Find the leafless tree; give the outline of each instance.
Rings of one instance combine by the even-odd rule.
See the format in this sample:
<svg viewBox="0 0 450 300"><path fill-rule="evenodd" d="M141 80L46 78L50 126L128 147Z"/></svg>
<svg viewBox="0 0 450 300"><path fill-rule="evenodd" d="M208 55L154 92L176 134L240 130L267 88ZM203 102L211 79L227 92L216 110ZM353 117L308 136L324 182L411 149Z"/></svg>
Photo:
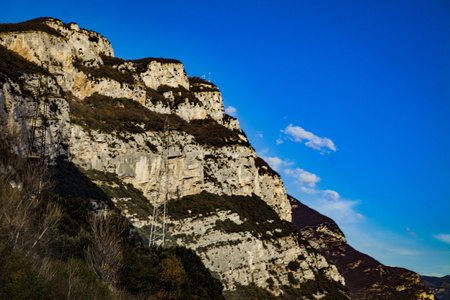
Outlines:
<svg viewBox="0 0 450 300"><path fill-rule="evenodd" d="M123 224L116 215L107 213L100 215L92 215L91 220L91 224L93 243L87 250L86 257L89 265L96 273L102 282L109 284L113 284L117 282L118 272L122 258L122 255L120 241L120 236L125 228Z"/></svg>
<svg viewBox="0 0 450 300"><path fill-rule="evenodd" d="M58 223L62 215L61 211L55 203L44 203L41 192L50 187L50 178L46 164L41 160L37 160L32 162L16 154L13 150L17 148L18 141L14 137L0 134L0 241L11 245L16 249L28 255L40 245L46 242L49 233Z"/></svg>

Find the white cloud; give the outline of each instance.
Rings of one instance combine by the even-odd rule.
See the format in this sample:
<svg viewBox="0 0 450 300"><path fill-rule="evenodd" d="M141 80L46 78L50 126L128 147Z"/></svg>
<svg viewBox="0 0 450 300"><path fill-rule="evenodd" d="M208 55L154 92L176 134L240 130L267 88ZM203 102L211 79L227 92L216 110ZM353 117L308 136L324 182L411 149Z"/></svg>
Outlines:
<svg viewBox="0 0 450 300"><path fill-rule="evenodd" d="M259 133L255 136L262 138L263 138L263 134L261 133Z"/></svg>
<svg viewBox="0 0 450 300"><path fill-rule="evenodd" d="M298 126L294 126L290 124L283 130L280 131L285 134L292 140L296 142L302 143L304 139L308 141L304 143L306 146L319 151L322 153L329 152L326 148L332 151L338 151L332 140L326 137L322 138L319 137L310 132L309 132Z"/></svg>
<svg viewBox="0 0 450 300"><path fill-rule="evenodd" d="M438 234L434 235L435 238L445 243L450 244L450 234Z"/></svg>
<svg viewBox="0 0 450 300"><path fill-rule="evenodd" d="M303 192L309 194L316 194L320 192L320 191L314 188L308 188L304 186L301 186L300 189Z"/></svg>
<svg viewBox="0 0 450 300"><path fill-rule="evenodd" d="M236 108L232 106L228 106L225 110L225 114L226 112L227 114L232 116L235 117L237 116L237 110Z"/></svg>
<svg viewBox="0 0 450 300"><path fill-rule="evenodd" d="M336 191L330 190L327 190L323 191L323 194L329 199L334 201L338 201L340 197L340 196Z"/></svg>
<svg viewBox="0 0 450 300"><path fill-rule="evenodd" d="M272 168L278 172L283 171L282 168L283 167L287 167L292 165L294 163L287 160L283 160L278 157L268 157L260 155L260 157L264 159L271 167Z"/></svg>
<svg viewBox="0 0 450 300"><path fill-rule="evenodd" d="M276 144L278 145L283 143L283 140L280 138L276 140Z"/></svg>
<svg viewBox="0 0 450 300"><path fill-rule="evenodd" d="M296 178L297 182L300 186L300 187L315 188L317 182L321 180L318 176L314 174L304 170L300 168L293 169L295 170L287 169L286 168L285 173L290 176Z"/></svg>
<svg viewBox="0 0 450 300"><path fill-rule="evenodd" d="M359 203L359 201L355 201L344 199L340 199L336 200L322 197L322 198L316 200L317 204L315 205L319 210L323 214L331 218L340 224L349 224L358 222L364 218L362 214L355 212L355 208Z"/></svg>

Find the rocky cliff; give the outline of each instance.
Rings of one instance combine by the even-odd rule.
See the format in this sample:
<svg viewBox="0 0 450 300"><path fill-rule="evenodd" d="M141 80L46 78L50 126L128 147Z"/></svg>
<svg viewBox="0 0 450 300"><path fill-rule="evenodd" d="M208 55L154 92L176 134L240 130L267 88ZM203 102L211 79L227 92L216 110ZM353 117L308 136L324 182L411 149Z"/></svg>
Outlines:
<svg viewBox="0 0 450 300"><path fill-rule="evenodd" d="M102 189L135 227L143 240L147 240L152 216L152 206L157 201L162 182L161 171L166 151L168 159L167 187L169 198L169 243L181 245L194 249L202 258L205 265L220 278L228 290L234 290L236 286L250 284L269 289L273 294L310 295L348 298L342 275L322 255L309 246L290 222L291 212L288 198L280 177L262 160L258 157L240 128L238 120L225 114L219 89L212 83L196 78L189 78L180 62L172 59L149 58L127 61L114 57L110 43L99 34L50 18L42 18L19 24L4 24L0 29L1 72L0 113L2 128L17 136L21 143L17 152L34 157L46 158L60 169L72 163ZM91 194L89 201L96 203L99 197ZM76 193L86 188L78 185ZM265 211L264 219L258 212ZM59 170L64 174L68 174L67 170Z"/></svg>
<svg viewBox="0 0 450 300"><path fill-rule="evenodd" d="M294 198L289 196L292 209L293 224L297 227L310 244L331 262L336 265L345 279L352 298L364 300L369 299L435 299L434 295L421 281L418 274L408 270L400 268L385 266L369 256L359 252L347 244L345 236L334 221L329 218L306 206Z"/></svg>
<svg viewBox="0 0 450 300"><path fill-rule="evenodd" d="M153 206L159 200L160 190L167 187L169 201L168 242L194 249L203 262L224 284L227 290L232 291L238 286L253 284L274 294L298 298L348 299L347 282L335 266L302 228L302 233L311 241L312 247L292 224L292 212L290 203L280 176L258 157L240 127L238 120L225 114L220 91L214 84L196 77L188 77L181 62L172 59L152 58L125 60L115 57L110 43L99 34L50 18L41 18L18 24L0 24L0 127L17 137L21 143L16 152L24 156L45 158L57 167L66 184L64 192L83 196L92 203L112 201L131 222L144 241L148 238ZM93 183L101 192L89 193L84 190ZM166 181L161 178L165 156L167 160ZM321 243L328 243L329 236L323 236ZM78 168L69 175L69 165ZM408 284L393 288L408 289Z"/></svg>

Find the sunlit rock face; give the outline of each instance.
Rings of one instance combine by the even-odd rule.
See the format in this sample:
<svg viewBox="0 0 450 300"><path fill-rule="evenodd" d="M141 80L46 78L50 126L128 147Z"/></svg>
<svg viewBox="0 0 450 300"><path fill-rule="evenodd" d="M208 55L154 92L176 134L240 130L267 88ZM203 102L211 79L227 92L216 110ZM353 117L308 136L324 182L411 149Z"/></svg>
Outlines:
<svg viewBox="0 0 450 300"><path fill-rule="evenodd" d="M318 270L322 270L331 279L344 284L343 278L334 266L329 264L324 258L303 245L299 245L294 236L290 235L274 239L257 238L248 231L236 232L225 232L217 229L217 222L228 220L238 225L243 223L238 214L221 210L210 216L186 218L171 222L171 231L177 242L195 250L199 253L206 266L212 271L219 274L227 289L233 289L236 283L247 285L252 283L265 288L269 288L270 277L274 282L272 289L275 294L280 294L282 285L290 285L286 266L294 262L298 263L298 268L294 270L291 281L298 281L297 286L301 286L302 282L314 279ZM269 236L276 233L276 229L268 232Z"/></svg>
<svg viewBox="0 0 450 300"><path fill-rule="evenodd" d="M171 141L176 147L170 148L168 165L169 193L170 197L182 197L187 195L196 194L204 190L216 194L239 195L258 195L277 211L282 219L290 220L290 209L285 190L280 177L267 174L260 175L255 162L256 154L252 148L236 145L217 148L202 146L192 142L193 138L183 133L173 132L171 136ZM128 134L120 138L114 135L92 131L88 134L80 126L71 125L70 152L74 163L84 169L93 169L117 174L124 181L143 191L144 195L152 202L156 197L162 162L161 154L162 148L161 133L149 132L138 134ZM146 146L150 142L159 150L154 153ZM124 139L129 140L125 144Z"/></svg>
<svg viewBox="0 0 450 300"><path fill-rule="evenodd" d="M153 200L161 165L162 137L161 132L148 131L141 134L124 132L125 138L117 137L117 133L107 133L91 130L72 124L69 130L69 105L63 100L69 92L74 99L82 100L95 93L114 98L126 98L131 99L158 113L174 114L187 121L209 118L239 133L239 139L247 142L237 120L225 115L221 96L217 87L206 81L192 83L195 91L190 92L189 80L182 64L174 60L146 59L127 62L119 59L106 65L104 61L114 53L109 42L100 34L80 28L75 24L66 24L54 19L45 19L43 23L54 29L56 33L39 31L0 33L0 44L49 71L51 76L36 76L34 83L28 82L27 88L36 96L39 90L48 96L51 92L62 98L49 98L48 103L54 108L52 126L47 129L49 153L53 158L64 153L82 168L115 173L144 192L149 198ZM174 131L170 137L174 154L178 158L170 160L170 187L180 196L197 193L203 190L221 194L250 195L254 193L260 196L278 211L283 219L290 220L290 208L286 193L279 176L259 176L254 160L258 156L250 145L213 147L197 144L191 135ZM2 98L14 113L8 115L9 126L23 127L27 121L18 116L33 114L33 98L21 97L19 88L14 91L18 101L14 101L10 84L3 87ZM158 90L163 85L165 89L155 101L146 89ZM216 184L203 180L206 173ZM147 143L154 145L157 150L149 151ZM60 144L70 145L68 150L61 149ZM109 76L112 68L116 72ZM214 160L204 159L213 156Z"/></svg>
<svg viewBox="0 0 450 300"><path fill-rule="evenodd" d="M62 157L73 163L107 193L145 241L152 218L152 206L159 200L159 191L166 189L169 196L168 231L168 243L182 245L195 250L208 268L220 278L228 290L253 283L276 294L287 293L288 287L299 292L302 288L309 289L313 298L333 297L321 285L332 286L343 298L349 298L344 287L345 281L336 267L310 246L291 223L292 211L283 183L279 175L257 156L240 127L238 120L225 114L220 90L213 84L199 78L189 78L181 62L172 59L150 58L127 61L115 57L110 43L101 35L54 19L44 18L36 21L27 29L0 32L0 51L19 55L15 59L27 72L0 74L0 128L16 135L21 142L16 151L25 156L33 148L42 148L51 163ZM32 130L39 132L43 145L29 138ZM194 202L180 211L175 209L190 200ZM168 164L166 173L163 161L166 156Z"/></svg>

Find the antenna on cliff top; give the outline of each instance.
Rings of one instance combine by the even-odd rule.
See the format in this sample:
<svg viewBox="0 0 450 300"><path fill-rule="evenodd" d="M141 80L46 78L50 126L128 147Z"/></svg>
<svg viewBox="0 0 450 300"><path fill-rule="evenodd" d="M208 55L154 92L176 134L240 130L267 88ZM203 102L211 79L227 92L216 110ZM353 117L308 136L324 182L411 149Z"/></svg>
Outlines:
<svg viewBox="0 0 450 300"><path fill-rule="evenodd" d="M209 72L209 77L208 82L211 82L211 72Z"/></svg>
<svg viewBox="0 0 450 300"><path fill-rule="evenodd" d="M162 165L160 169L158 181L157 186L157 197L154 206L149 241L149 246L155 246L159 245L164 246L165 241L166 227L166 219L168 196L168 163L169 149L168 140L170 132L169 131L169 121L167 117L164 124L163 145L163 149L161 157L162 159Z"/></svg>

